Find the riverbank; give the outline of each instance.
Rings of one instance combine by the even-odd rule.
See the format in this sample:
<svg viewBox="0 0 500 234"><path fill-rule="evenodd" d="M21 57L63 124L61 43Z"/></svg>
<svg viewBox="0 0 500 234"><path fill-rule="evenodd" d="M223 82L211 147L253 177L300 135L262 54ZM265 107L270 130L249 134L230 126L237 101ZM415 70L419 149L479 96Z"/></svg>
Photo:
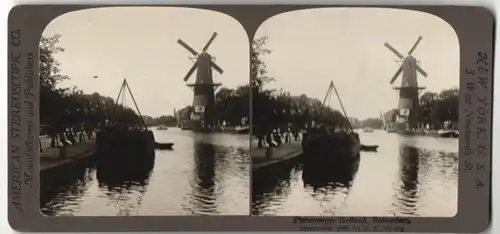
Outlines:
<svg viewBox="0 0 500 234"><path fill-rule="evenodd" d="M253 147L251 152L252 160L252 171L255 172L265 170L267 171L268 169L278 167L278 166L293 163L300 158L299 157L302 153L301 141L295 141L290 143L285 143L275 148L271 148L271 157L267 157L266 152L267 148L261 148ZM257 145L256 143L252 145Z"/></svg>
<svg viewBox="0 0 500 234"><path fill-rule="evenodd" d="M67 147L66 152L66 156L63 160L60 156L60 148L55 148L47 147L47 140L45 136L41 136L41 140L42 152L40 152L40 165L39 169L41 173L42 172L51 169L80 160L86 158L95 152L96 148L96 144L95 140L88 140L85 142L79 142L72 146Z"/></svg>
<svg viewBox="0 0 500 234"><path fill-rule="evenodd" d="M215 126L217 127L213 127L208 131L215 133L220 133L239 134L249 134L250 130L251 129L247 126L229 127ZM183 130L187 131L191 131L191 129L187 128L180 128Z"/></svg>
<svg viewBox="0 0 500 234"><path fill-rule="evenodd" d="M389 131L383 130L389 133L393 133L403 135L404 135L425 136L446 138L453 137L455 138L459 136L459 131L457 130L430 130L419 129L415 130L402 130L398 131L398 130Z"/></svg>

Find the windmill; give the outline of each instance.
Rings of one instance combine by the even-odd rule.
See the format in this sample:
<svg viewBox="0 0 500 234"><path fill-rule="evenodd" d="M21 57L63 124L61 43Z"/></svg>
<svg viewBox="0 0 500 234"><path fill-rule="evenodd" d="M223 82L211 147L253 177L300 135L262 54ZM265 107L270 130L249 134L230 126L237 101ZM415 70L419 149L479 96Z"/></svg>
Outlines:
<svg viewBox="0 0 500 234"><path fill-rule="evenodd" d="M419 91L425 89L425 87L419 87L417 80L417 72L421 74L422 76L427 77L427 73L419 66L419 63L412 54L422 39L421 35L419 37L413 46L408 52L406 57L388 43L384 43L384 46L393 52L401 61L401 65L394 76L390 81L391 86L402 73L402 78L400 87L392 87L399 92L399 105L398 103L399 115L398 122L404 124L407 129L414 129L418 127Z"/></svg>
<svg viewBox="0 0 500 234"><path fill-rule="evenodd" d="M214 124L214 105L215 101L214 94L215 89L221 85L220 83L214 83L213 80L212 68L221 74L224 72L215 62L213 58L207 51L217 35L215 31L200 53L199 53L179 38L177 42L195 56L193 65L184 78L185 83L191 76L195 70L197 70L195 82L186 86L192 88L194 94L192 107L193 109L191 116L192 123L197 123L196 126L206 129Z"/></svg>

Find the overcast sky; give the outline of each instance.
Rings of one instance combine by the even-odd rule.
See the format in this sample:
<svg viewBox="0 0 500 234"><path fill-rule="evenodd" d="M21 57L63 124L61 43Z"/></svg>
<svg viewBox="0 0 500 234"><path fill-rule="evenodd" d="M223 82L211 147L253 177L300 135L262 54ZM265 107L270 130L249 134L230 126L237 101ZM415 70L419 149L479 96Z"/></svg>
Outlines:
<svg viewBox="0 0 500 234"><path fill-rule="evenodd" d="M201 50L215 31L219 34L207 51L216 58L216 62L225 72L221 75L214 71L216 81L230 88L249 83L249 42L248 37L242 26L234 19L221 13L203 10L183 8L151 7L112 7L77 11L65 14L52 21L43 32L44 37L61 33L60 45L67 50L56 57L62 63L61 70L72 79L61 84L62 88L75 86L87 93L97 92L116 99L123 77L127 79L136 100L142 113L150 116L171 115L174 108L179 109L187 105L191 105L193 93L183 80L184 77L192 65L191 54L176 42L180 38L197 51ZM131 98L127 96L128 107L133 105ZM195 73L188 82L194 82ZM92 79L97 75L99 79Z"/></svg>
<svg viewBox="0 0 500 234"><path fill-rule="evenodd" d="M419 77L419 84L426 87L430 91L436 92L459 85L459 47L457 35L449 24L437 17L429 14L413 11L369 8L345 9L324 9L304 10L286 13L272 17L263 23L256 33L256 37L269 36L267 47L273 52L264 59L268 65L269 74L277 80L269 87L280 88L290 91L293 95L304 94L323 100L330 80L334 81L348 115L359 118L378 117L380 112L397 107L398 95L389 82L398 69L397 57L383 45L388 42L405 56L420 35L423 39L413 54L420 62L422 69L428 73L428 78ZM333 93L330 106L340 109L337 99ZM393 86L399 85L402 79L398 78Z"/></svg>

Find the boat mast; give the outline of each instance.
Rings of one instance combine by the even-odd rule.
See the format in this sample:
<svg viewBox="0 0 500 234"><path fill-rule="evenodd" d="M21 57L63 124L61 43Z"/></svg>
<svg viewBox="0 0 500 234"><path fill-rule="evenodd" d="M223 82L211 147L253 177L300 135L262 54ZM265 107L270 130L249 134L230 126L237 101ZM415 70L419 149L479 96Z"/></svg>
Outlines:
<svg viewBox="0 0 500 234"><path fill-rule="evenodd" d="M125 94L124 92L126 88L129 92L129 94L130 94L135 106L138 113L141 121L144 127L148 130L148 128L140 111L134 97L132 92L130 88L126 79L124 79L121 87L117 98L115 104L116 104L113 109L113 113L114 115L114 111L118 103L120 96L121 95L123 91L123 95Z"/></svg>
<svg viewBox="0 0 500 234"><path fill-rule="evenodd" d="M354 132L353 129L353 128L348 117L344 107L340 98L339 93L338 93L333 81L333 79L330 84L330 87L333 87L334 90L338 99L343 112L348 124L351 131Z"/></svg>
<svg viewBox="0 0 500 234"><path fill-rule="evenodd" d="M327 98L330 96L331 96L332 86L330 85L328 89L322 104L319 112L317 116L317 117L321 114L324 107L326 103Z"/></svg>
<svg viewBox="0 0 500 234"><path fill-rule="evenodd" d="M135 100L135 99L126 79L124 79L124 80L126 87L128 90L130 94L135 106L140 118L142 123L143 123L143 125L146 129L147 130L148 130L147 126L141 113Z"/></svg>
<svg viewBox="0 0 500 234"><path fill-rule="evenodd" d="M115 110L118 105L119 100L122 93L124 89L125 82L123 81L121 86L120 89L120 90L116 99L115 100L115 104L113 108L112 112L113 116L115 114Z"/></svg>

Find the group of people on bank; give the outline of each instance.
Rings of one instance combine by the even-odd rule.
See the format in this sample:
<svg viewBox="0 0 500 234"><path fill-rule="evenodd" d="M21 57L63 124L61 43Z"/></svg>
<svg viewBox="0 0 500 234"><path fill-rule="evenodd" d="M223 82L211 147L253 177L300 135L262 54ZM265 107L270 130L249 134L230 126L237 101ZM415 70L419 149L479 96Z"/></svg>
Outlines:
<svg viewBox="0 0 500 234"><path fill-rule="evenodd" d="M71 115L68 114L64 120L51 125L42 125L40 131L40 135L48 135L50 138L50 148L65 148L76 144L79 142L85 142L91 140L95 140L99 132L106 129L109 130L144 130L144 127L137 125L131 125L131 124L114 121L110 121L109 119L105 118L95 121L90 118L79 121L72 121ZM39 143L40 145L40 152L43 152L43 148L40 139Z"/></svg>
<svg viewBox="0 0 500 234"><path fill-rule="evenodd" d="M281 128L277 128L271 129L267 131L263 131L257 134L258 141L257 146L259 148L265 148L280 147L282 144L287 143L296 142L302 140L304 132L304 129L289 127L283 130Z"/></svg>
<svg viewBox="0 0 500 234"><path fill-rule="evenodd" d="M308 126L307 124L304 128L296 127L291 124L289 124L287 128L271 128L266 131L258 131L256 135L258 140L257 147L260 148L268 148L279 147L284 143L288 143L292 142L303 141L307 138L308 134L308 130L313 130L313 132L323 132L328 135L331 134L345 133L348 132L345 126L339 123L335 124L314 123L314 121Z"/></svg>

